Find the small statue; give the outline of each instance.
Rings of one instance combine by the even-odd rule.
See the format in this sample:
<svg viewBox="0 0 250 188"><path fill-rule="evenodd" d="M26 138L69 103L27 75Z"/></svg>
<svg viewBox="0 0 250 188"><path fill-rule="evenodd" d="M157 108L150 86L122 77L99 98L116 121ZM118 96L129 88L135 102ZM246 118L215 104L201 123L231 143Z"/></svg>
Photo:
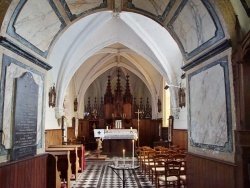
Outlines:
<svg viewBox="0 0 250 188"><path fill-rule="evenodd" d="M98 138L96 139L97 143L97 157L99 157L101 152L102 146L102 142L101 138Z"/></svg>
<svg viewBox="0 0 250 188"><path fill-rule="evenodd" d="M96 109L94 109L92 113L95 119L97 118L98 113Z"/></svg>

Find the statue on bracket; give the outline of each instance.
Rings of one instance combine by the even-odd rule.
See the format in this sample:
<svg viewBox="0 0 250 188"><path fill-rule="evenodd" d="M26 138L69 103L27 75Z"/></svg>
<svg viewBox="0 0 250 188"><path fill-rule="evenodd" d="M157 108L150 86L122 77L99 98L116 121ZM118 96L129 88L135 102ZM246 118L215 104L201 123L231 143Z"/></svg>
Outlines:
<svg viewBox="0 0 250 188"><path fill-rule="evenodd" d="M56 99L56 94L55 85L54 83L53 87L50 88L49 95L49 107L52 106L50 107L55 107Z"/></svg>
<svg viewBox="0 0 250 188"><path fill-rule="evenodd" d="M161 101L158 97L158 104L157 102L158 109L159 114L161 111Z"/></svg>
<svg viewBox="0 0 250 188"><path fill-rule="evenodd" d="M179 98L179 106L180 108L185 107L186 103L186 99L185 90L184 88L179 88L178 96Z"/></svg>
<svg viewBox="0 0 250 188"><path fill-rule="evenodd" d="M78 103L77 98L75 98L74 103L74 111L75 113L78 109Z"/></svg>

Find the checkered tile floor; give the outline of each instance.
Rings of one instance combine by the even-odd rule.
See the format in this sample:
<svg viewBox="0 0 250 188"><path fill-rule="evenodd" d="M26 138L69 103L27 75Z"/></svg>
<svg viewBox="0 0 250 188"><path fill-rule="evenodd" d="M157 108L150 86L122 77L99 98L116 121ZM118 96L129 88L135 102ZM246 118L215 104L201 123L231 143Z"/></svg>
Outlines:
<svg viewBox="0 0 250 188"><path fill-rule="evenodd" d="M87 162L87 164L86 168L83 173L80 174L77 180L73 184L70 188L115 188L122 187L122 181L118 178L117 174L114 173L111 168L108 167L109 164L112 164L112 162L103 161L103 162L98 161L94 161L92 162ZM128 188L151 188L155 186L151 184L151 182L138 170L133 171L125 171L125 177L127 177L126 184L125 186ZM119 174L122 178L122 171L118 171Z"/></svg>

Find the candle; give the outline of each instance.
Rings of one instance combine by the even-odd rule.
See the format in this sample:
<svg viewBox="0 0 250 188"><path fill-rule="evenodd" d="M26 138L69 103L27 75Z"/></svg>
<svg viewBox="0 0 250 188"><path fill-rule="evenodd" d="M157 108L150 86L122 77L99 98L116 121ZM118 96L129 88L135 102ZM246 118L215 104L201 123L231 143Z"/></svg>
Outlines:
<svg viewBox="0 0 250 188"><path fill-rule="evenodd" d="M125 149L123 149L123 163L125 166Z"/></svg>
<svg viewBox="0 0 250 188"><path fill-rule="evenodd" d="M108 130L108 126L106 126L106 130Z"/></svg>
<svg viewBox="0 0 250 188"><path fill-rule="evenodd" d="M134 167L134 140L132 140L132 167Z"/></svg>

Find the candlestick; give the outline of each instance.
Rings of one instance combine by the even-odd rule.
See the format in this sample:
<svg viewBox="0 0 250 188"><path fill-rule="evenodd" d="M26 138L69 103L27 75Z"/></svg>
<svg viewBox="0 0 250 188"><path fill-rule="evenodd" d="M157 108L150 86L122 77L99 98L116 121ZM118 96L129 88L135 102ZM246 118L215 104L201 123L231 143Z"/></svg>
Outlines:
<svg viewBox="0 0 250 188"><path fill-rule="evenodd" d="M125 149L123 149L123 163L125 166Z"/></svg>
<svg viewBox="0 0 250 188"><path fill-rule="evenodd" d="M132 140L132 167L134 167L134 140Z"/></svg>

